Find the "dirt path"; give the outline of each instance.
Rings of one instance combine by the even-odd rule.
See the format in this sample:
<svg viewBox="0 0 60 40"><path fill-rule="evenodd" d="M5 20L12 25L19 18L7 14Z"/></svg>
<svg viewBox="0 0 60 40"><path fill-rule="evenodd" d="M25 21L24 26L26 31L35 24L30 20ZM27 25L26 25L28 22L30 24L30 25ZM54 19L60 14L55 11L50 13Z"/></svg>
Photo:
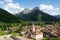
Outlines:
<svg viewBox="0 0 60 40"><path fill-rule="evenodd" d="M19 39L24 40L31 40L33 39L29 39L25 37L17 36L15 36Z"/></svg>

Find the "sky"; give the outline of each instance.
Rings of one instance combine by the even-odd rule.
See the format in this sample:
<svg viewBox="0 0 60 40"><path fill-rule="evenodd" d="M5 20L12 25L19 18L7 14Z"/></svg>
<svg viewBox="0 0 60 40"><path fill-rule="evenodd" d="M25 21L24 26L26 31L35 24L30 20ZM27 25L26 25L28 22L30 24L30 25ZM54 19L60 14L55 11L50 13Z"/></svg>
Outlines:
<svg viewBox="0 0 60 40"><path fill-rule="evenodd" d="M12 14L16 14L16 13L20 12L26 8L28 8L32 10L34 7L39 7L39 9L46 13L50 14L51 15L60 15L60 0L0 0L0 8L1 8L5 10L6 10Z"/></svg>

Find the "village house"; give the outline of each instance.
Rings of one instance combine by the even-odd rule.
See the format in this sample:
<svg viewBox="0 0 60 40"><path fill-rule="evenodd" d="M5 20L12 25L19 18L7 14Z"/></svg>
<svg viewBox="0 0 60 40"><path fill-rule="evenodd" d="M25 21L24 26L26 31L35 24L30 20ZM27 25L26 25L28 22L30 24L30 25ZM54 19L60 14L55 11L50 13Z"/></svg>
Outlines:
<svg viewBox="0 0 60 40"><path fill-rule="evenodd" d="M31 28L30 34L31 32L31 38L38 40L42 39L43 37L43 32L40 31L40 28L39 28L33 24Z"/></svg>

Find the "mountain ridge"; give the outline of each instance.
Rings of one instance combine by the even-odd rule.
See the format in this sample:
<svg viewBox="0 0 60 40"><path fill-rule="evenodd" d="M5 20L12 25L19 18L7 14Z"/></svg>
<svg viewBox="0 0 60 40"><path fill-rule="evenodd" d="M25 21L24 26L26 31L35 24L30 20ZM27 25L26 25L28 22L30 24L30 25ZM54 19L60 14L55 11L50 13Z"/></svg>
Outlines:
<svg viewBox="0 0 60 40"><path fill-rule="evenodd" d="M36 7L29 12L30 13L24 14L23 11L18 15L19 18L24 20L33 21L37 21L39 19L41 22L42 21L59 21L59 19L46 13L40 10L39 7ZM38 17L39 13L41 15L43 15L43 17L41 17L41 20L40 19L39 17L38 19ZM22 14L24 15L19 15Z"/></svg>
<svg viewBox="0 0 60 40"><path fill-rule="evenodd" d="M7 22L18 22L20 20L18 18L7 11L1 8L0 9L0 21Z"/></svg>

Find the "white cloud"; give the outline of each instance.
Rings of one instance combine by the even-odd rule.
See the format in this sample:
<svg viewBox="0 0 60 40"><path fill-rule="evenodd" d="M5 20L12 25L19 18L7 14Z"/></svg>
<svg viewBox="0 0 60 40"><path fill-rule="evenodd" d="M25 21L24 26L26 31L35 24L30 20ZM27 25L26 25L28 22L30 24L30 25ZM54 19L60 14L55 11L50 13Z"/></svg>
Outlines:
<svg viewBox="0 0 60 40"><path fill-rule="evenodd" d="M13 14L16 13L20 12L25 8L21 7L18 3L7 3L9 4L5 5L4 9Z"/></svg>
<svg viewBox="0 0 60 40"><path fill-rule="evenodd" d="M60 9L59 8L55 8L56 11L59 11Z"/></svg>
<svg viewBox="0 0 60 40"><path fill-rule="evenodd" d="M16 14L16 13L20 12L26 8L23 7L19 5L21 4L17 3L12 3L15 1L11 0L0 0L0 7L4 9L5 10L6 10L12 14ZM27 7L30 9L33 9L29 7Z"/></svg>
<svg viewBox="0 0 60 40"><path fill-rule="evenodd" d="M39 6L41 10L47 10L45 11L53 10L55 8L51 5L46 5L42 4Z"/></svg>
<svg viewBox="0 0 60 40"><path fill-rule="evenodd" d="M42 10L47 13L51 15L58 15L60 12L59 13L60 9L53 6L54 5L48 5L42 4L39 6L40 10Z"/></svg>
<svg viewBox="0 0 60 40"><path fill-rule="evenodd" d="M28 9L32 10L31 6L30 8L29 6Z"/></svg>
<svg viewBox="0 0 60 40"><path fill-rule="evenodd" d="M7 2L13 2L13 0L4 0Z"/></svg>
<svg viewBox="0 0 60 40"><path fill-rule="evenodd" d="M0 8L4 8L2 9L6 10L12 14L16 14L16 13L20 12L25 9L24 7L20 6L20 4L15 2L15 4L13 0L0 0ZM33 9L29 7L27 7L30 9Z"/></svg>

